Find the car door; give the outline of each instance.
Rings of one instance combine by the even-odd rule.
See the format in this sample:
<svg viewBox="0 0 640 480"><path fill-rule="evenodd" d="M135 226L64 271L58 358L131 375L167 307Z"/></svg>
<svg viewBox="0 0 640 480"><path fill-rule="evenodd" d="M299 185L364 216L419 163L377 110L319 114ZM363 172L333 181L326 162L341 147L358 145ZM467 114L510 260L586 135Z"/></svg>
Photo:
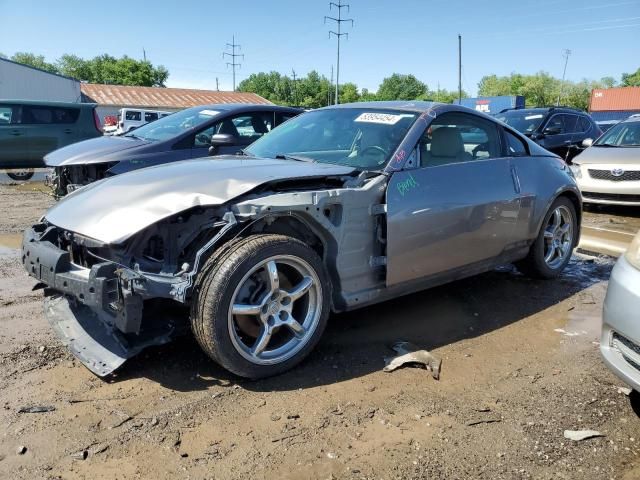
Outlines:
<svg viewBox="0 0 640 480"><path fill-rule="evenodd" d="M471 114L456 112L450 112L438 116L426 130L415 152L417 167L393 173L387 188L387 275L386 282L389 286L458 269L492 260L500 255L513 242L519 209L519 194L517 190L517 179L512 172L510 160L504 153L498 125L490 120Z"/></svg>
<svg viewBox="0 0 640 480"><path fill-rule="evenodd" d="M544 148L564 158L565 158L571 145L577 117L575 115L563 114L554 114L549 119L545 125L542 132L544 136L541 143Z"/></svg>
<svg viewBox="0 0 640 480"><path fill-rule="evenodd" d="M5 167L22 167L29 166L30 157L28 147L28 138L26 134L26 128L20 123L21 109L20 105L2 103L0 106L0 168Z"/></svg>

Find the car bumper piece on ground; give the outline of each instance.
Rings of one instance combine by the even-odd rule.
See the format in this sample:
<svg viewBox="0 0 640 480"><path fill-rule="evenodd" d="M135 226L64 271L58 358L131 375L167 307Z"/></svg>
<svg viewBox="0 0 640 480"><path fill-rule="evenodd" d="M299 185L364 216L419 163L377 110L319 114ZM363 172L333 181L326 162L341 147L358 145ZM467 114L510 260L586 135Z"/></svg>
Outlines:
<svg viewBox="0 0 640 480"><path fill-rule="evenodd" d="M606 364L617 376L636 390L640 392L640 318L637 314L640 310L640 271L632 266L623 256L617 262L612 272L604 304L602 335L600 345L601 352Z"/></svg>

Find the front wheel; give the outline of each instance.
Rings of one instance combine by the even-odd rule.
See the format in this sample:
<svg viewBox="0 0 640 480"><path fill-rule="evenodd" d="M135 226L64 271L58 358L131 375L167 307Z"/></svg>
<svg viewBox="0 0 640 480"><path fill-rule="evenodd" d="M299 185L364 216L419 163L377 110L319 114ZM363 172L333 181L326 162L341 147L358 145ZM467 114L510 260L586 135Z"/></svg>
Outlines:
<svg viewBox="0 0 640 480"><path fill-rule="evenodd" d="M559 197L554 202L544 218L541 229L526 258L516 263L517 268L524 274L538 278L554 278L562 273L569 261L577 238L578 227L576 211L573 203L567 197Z"/></svg>
<svg viewBox="0 0 640 480"><path fill-rule="evenodd" d="M219 258L213 260L201 283L193 304L191 319L193 333L203 350L215 361L234 374L249 378L262 378L278 374L291 368L308 355L318 342L326 325L330 306L330 288L322 261L310 247L296 239L280 235L256 235L241 241Z"/></svg>

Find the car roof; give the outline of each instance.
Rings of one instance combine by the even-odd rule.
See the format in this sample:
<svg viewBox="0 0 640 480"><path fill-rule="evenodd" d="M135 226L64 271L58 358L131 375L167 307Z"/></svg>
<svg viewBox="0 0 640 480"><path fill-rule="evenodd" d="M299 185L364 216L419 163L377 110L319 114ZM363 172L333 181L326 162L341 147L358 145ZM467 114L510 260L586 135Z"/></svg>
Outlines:
<svg viewBox="0 0 640 480"><path fill-rule="evenodd" d="M394 110L404 110L414 112L425 112L437 106L444 106L449 104L427 101L370 101L366 102L360 102L331 105L321 109L344 108L370 108Z"/></svg>
<svg viewBox="0 0 640 480"><path fill-rule="evenodd" d="M271 111L292 112L296 112L300 113L304 111L303 109L296 107L281 106L272 104L259 104L237 103L224 103L222 104L208 104L191 107L189 108L193 110L200 109L209 109L226 112L235 111L241 112L246 111Z"/></svg>
<svg viewBox="0 0 640 480"><path fill-rule="evenodd" d="M17 105L29 105L59 107L94 107L98 104L92 103L68 102L41 101L39 100L32 100L10 99L0 99L0 103L6 104Z"/></svg>
<svg viewBox="0 0 640 480"><path fill-rule="evenodd" d="M587 113L583 111L569 107L564 107L560 106L558 107L553 106L549 107L543 107L521 108L517 108L507 109L498 113L520 112L531 113L541 113L543 114L553 112L564 113L568 113L578 115L587 115Z"/></svg>

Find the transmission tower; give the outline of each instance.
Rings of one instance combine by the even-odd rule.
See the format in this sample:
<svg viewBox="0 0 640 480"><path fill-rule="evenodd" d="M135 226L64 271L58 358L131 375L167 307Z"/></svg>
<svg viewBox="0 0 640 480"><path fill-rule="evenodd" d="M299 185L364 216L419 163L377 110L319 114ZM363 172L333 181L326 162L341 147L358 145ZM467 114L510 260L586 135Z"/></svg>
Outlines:
<svg viewBox="0 0 640 480"><path fill-rule="evenodd" d="M226 46L227 48L231 48L231 52L223 51L223 59L227 56L231 58L231 62L227 62L226 65L227 67L231 66L233 74L233 91L237 90L236 89L236 67L241 67L241 63L236 63L236 58L241 57L244 61L244 54L237 54L236 51L241 49L241 45L235 43L235 35L232 38L232 43L227 43Z"/></svg>
<svg viewBox="0 0 640 480"><path fill-rule="evenodd" d="M334 6L337 10L337 18L329 16L325 16L324 19L325 25L328 20L335 22L337 26L337 32L332 30L329 31L329 37L330 39L332 34L336 36L337 40L337 57L336 72L335 95L335 104L339 104L339 80L340 58L340 45L341 37L345 35L348 39L348 33L341 32L341 25L345 22L350 22L353 27L353 19L348 19L342 18L342 9L346 8L349 12L351 7L347 4L342 4L340 0L337 3L331 2L328 4L331 11Z"/></svg>

